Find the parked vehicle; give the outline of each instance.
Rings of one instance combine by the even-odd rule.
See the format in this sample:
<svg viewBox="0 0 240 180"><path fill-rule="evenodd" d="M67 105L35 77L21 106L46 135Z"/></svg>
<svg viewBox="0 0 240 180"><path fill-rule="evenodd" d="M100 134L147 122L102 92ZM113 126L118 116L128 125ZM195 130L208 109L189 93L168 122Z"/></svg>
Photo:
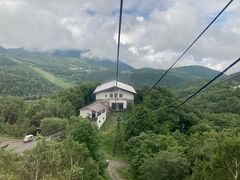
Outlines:
<svg viewBox="0 0 240 180"><path fill-rule="evenodd" d="M23 141L25 143L33 141L33 135L26 135Z"/></svg>

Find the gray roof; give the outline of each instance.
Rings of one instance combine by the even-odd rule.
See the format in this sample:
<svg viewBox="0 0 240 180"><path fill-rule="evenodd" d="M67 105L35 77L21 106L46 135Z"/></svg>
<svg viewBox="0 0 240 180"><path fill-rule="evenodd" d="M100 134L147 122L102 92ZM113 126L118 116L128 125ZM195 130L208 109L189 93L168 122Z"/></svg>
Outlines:
<svg viewBox="0 0 240 180"><path fill-rule="evenodd" d="M108 89L113 88L117 86L119 88L135 94L136 94L136 93L135 89L131 86L118 81L118 84L117 81L112 81L107 83L106 83L99 86L97 86L97 87L93 93L94 93L94 94Z"/></svg>
<svg viewBox="0 0 240 180"><path fill-rule="evenodd" d="M86 106L79 110L91 109L90 110L97 112L99 112L105 109L108 109L108 106L104 104L106 103L103 101L97 101L93 103L88 105L89 106Z"/></svg>

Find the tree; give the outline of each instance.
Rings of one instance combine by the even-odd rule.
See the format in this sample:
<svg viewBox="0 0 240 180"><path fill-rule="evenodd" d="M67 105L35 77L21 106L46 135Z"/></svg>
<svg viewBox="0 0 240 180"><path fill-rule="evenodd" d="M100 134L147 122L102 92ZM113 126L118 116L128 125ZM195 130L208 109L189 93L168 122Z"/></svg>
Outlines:
<svg viewBox="0 0 240 180"><path fill-rule="evenodd" d="M189 174L189 166L186 159L182 158L181 155L175 153L163 151L162 151L155 157L147 160L143 163L142 168L143 175L139 178L145 180L156 180L160 179L167 180L179 180L186 179L186 178Z"/></svg>
<svg viewBox="0 0 240 180"><path fill-rule="evenodd" d="M84 85L77 86L67 89L61 91L53 96L52 98L58 100L56 101L65 102L69 101L72 105L74 108L75 114L78 115L79 115L79 109L88 104L94 100L93 92L96 86L97 85L91 84L82 84Z"/></svg>
<svg viewBox="0 0 240 180"><path fill-rule="evenodd" d="M125 139L127 140L131 138L132 137L137 136L141 133L144 132L155 132L157 131L156 120L157 119L153 118L153 113L149 109L144 106L140 105L139 105L132 109L133 112L130 112L127 118L127 121L125 129Z"/></svg>
<svg viewBox="0 0 240 180"><path fill-rule="evenodd" d="M13 124L17 122L17 120L22 120L25 112L24 111L24 102L22 98L12 97L8 97L10 98L1 98L0 112L6 123Z"/></svg>
<svg viewBox="0 0 240 180"><path fill-rule="evenodd" d="M98 153L100 149L100 140L97 131L97 126L87 120L79 118L79 120L77 117L76 121L71 124L69 128L70 134L71 137L77 142L85 144L89 151L91 155L94 159L98 159Z"/></svg>
<svg viewBox="0 0 240 180"><path fill-rule="evenodd" d="M60 131L64 131L67 125L67 120L59 118L44 118L41 122L40 129L41 127L41 131L44 136L52 134Z"/></svg>
<svg viewBox="0 0 240 180"><path fill-rule="evenodd" d="M144 172L142 168L143 163L147 160L154 157L156 155L161 151L167 151L182 154L184 151L184 147L180 146L178 142L173 136L169 135L161 135L141 133L139 136L137 136L130 138L127 142L125 146L125 151L130 159L130 163L132 172L135 178L139 177L144 174Z"/></svg>

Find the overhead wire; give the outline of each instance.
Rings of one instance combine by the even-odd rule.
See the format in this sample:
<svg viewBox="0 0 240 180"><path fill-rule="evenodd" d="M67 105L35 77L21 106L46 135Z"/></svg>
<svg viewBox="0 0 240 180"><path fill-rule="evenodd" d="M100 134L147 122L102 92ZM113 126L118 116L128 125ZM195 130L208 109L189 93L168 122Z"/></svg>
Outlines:
<svg viewBox="0 0 240 180"><path fill-rule="evenodd" d="M117 91L119 76L119 64L120 50L121 36L121 32L122 16L123 4L123 0L120 0L120 9L119 18L118 31L118 35L117 50L117 55L116 70L116 83L114 96L115 100L115 109L118 110L119 110L119 108L117 102Z"/></svg>
<svg viewBox="0 0 240 180"><path fill-rule="evenodd" d="M231 77L226 79L223 81L217 82L219 83L214 84L208 88L208 89L219 85L224 83L230 80L234 79L238 77L240 77L240 73L237 73L237 74Z"/></svg>
<svg viewBox="0 0 240 180"><path fill-rule="evenodd" d="M176 101L170 103L161 107L162 108L172 108L170 107L178 102L183 102L181 103L185 102L183 100L190 98L192 96L191 94L186 96L185 96L181 98ZM225 80L220 82L213 85L208 88L204 89L206 91L211 88L219 85L231 80L236 78L240 76L240 73L238 73L238 74ZM240 57L239 59L235 61L235 62L230 65L232 67L231 65L233 64L237 64L240 60ZM150 114L148 113L146 114L145 114L139 117L140 118L142 118ZM159 111L159 109L156 109L152 111L150 112L153 113ZM228 71L227 70L225 70L231 68L229 67L225 69L224 72ZM170 112L174 112L176 109L176 108L172 111ZM199 93L202 92L204 91L200 91ZM221 71L220 75L222 73Z"/></svg>
<svg viewBox="0 0 240 180"><path fill-rule="evenodd" d="M182 106L191 99L199 93L214 81L221 76L232 67L238 63L239 63L240 59L239 57L237 60L236 60L221 72L211 80L208 82L193 94L190 96L176 107L175 107L173 111L174 111L181 107Z"/></svg>
<svg viewBox="0 0 240 180"><path fill-rule="evenodd" d="M209 28L218 18L226 9L234 0L230 0L224 7L217 15L208 25L197 37L187 48L176 60L165 72L156 82L151 88L150 93L156 86L166 75L175 65L187 52L197 41Z"/></svg>

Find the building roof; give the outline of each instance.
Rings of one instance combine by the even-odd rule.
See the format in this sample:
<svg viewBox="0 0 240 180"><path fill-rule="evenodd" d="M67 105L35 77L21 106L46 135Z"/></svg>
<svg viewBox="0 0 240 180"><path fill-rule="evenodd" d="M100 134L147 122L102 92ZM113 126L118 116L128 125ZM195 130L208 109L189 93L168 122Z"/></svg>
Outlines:
<svg viewBox="0 0 240 180"><path fill-rule="evenodd" d="M80 109L80 110L84 110L88 109L96 112L99 112L105 109L108 109L108 107L109 106L105 105L105 101L97 101L93 103L88 105L89 106L86 106Z"/></svg>
<svg viewBox="0 0 240 180"><path fill-rule="evenodd" d="M117 86L119 88L130 92L136 94L136 93L135 89L131 86L118 81L118 83L115 79L115 81L113 81L103 84L99 86L97 86L97 87L93 93L94 93L94 94L108 89L113 88Z"/></svg>

